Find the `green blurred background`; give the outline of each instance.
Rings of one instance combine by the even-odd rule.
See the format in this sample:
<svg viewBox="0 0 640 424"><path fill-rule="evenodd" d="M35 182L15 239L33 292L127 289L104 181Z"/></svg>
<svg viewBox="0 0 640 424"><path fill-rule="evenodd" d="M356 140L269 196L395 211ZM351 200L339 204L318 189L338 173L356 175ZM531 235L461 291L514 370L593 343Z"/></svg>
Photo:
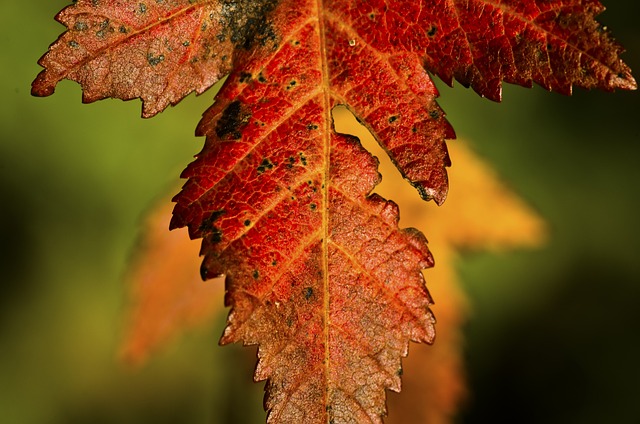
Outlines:
<svg viewBox="0 0 640 424"><path fill-rule="evenodd" d="M0 2L0 36L3 50L0 68L0 411L0 424L115 423L209 423L262 422L262 384L252 384L251 350L234 346L219 348L216 341L223 328L223 316L213 325L192 333L137 372L120 366L116 354L123 330L127 299L122 277L137 240L141 219L157 198L174 186L179 173L203 144L192 135L201 114L211 102L213 92L190 98L149 121L140 119L140 102L103 101L83 106L78 85L63 81L52 98L31 98L29 85L40 69L36 62L63 29L52 18L66 1ZM579 90L570 98L536 89L505 87L503 104L494 104L459 86L451 90L439 82L442 105L459 136L473 141L474 146L548 222L552 233L545 249L500 254L466 254L458 265L474 315L467 327L465 351L472 394L459 422L640 423L640 260L640 96L634 92L601 93ZM639 2L609 0L609 10L599 18L628 50L623 59L640 74Z"/></svg>

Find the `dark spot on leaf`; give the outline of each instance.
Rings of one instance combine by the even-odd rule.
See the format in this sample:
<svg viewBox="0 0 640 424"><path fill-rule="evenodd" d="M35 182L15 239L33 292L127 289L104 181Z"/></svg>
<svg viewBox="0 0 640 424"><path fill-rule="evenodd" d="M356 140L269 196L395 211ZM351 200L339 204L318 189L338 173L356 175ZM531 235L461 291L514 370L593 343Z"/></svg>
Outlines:
<svg viewBox="0 0 640 424"><path fill-rule="evenodd" d="M276 266L277 265L277 261L275 260L273 260L271 264L272 266Z"/></svg>
<svg viewBox="0 0 640 424"><path fill-rule="evenodd" d="M223 234L221 230L214 225L215 221L221 216L227 212L224 210L217 210L213 211L209 217L203 220L199 227L199 231L202 233L203 237L208 236L210 237L210 241L215 244L221 242Z"/></svg>
<svg viewBox="0 0 640 424"><path fill-rule="evenodd" d="M270 41L275 49L277 45L277 36L269 15L277 6L279 0L222 0L221 19L220 21L223 25L223 30L236 47L243 48L249 51L256 43L264 46Z"/></svg>
<svg viewBox="0 0 640 424"><path fill-rule="evenodd" d="M299 152L300 160L303 166L307 166L307 159L303 152Z"/></svg>
<svg viewBox="0 0 640 424"><path fill-rule="evenodd" d="M403 374L403 368L399 368L396 373L398 376L402 376Z"/></svg>
<svg viewBox="0 0 640 424"><path fill-rule="evenodd" d="M412 129L412 133L415 133L413 134L417 133L417 127L413 126Z"/></svg>
<svg viewBox="0 0 640 424"><path fill-rule="evenodd" d="M185 41L181 44L186 47L190 46L190 41L188 40Z"/></svg>
<svg viewBox="0 0 640 424"><path fill-rule="evenodd" d="M140 3L139 6L139 12L142 14L146 13L147 9L147 8L146 4L142 3Z"/></svg>
<svg viewBox="0 0 640 424"><path fill-rule="evenodd" d="M318 125L314 124L308 124L307 127L308 130L316 130L318 129Z"/></svg>
<svg viewBox="0 0 640 424"><path fill-rule="evenodd" d="M248 82L252 80L252 73L242 72L239 74L239 81L240 83L244 83Z"/></svg>
<svg viewBox="0 0 640 424"><path fill-rule="evenodd" d="M73 48L78 48L79 46L79 45L76 41L72 40L68 42L68 45Z"/></svg>
<svg viewBox="0 0 640 424"><path fill-rule="evenodd" d="M217 123L215 128L216 134L219 138L223 138L228 135L230 135L232 139L240 139L242 135L240 129L246 125L251 115L242 107L242 103L236 99L226 107Z"/></svg>
<svg viewBox="0 0 640 424"><path fill-rule="evenodd" d="M316 210L317 206L315 203L311 203L310 205L310 209L312 210Z"/></svg>
<svg viewBox="0 0 640 424"><path fill-rule="evenodd" d="M119 28L119 32L125 34L128 32L128 31L126 27L121 25Z"/></svg>
<svg viewBox="0 0 640 424"><path fill-rule="evenodd" d="M306 300L309 300L313 294L313 288L311 287L306 287L303 291L304 296Z"/></svg>
<svg viewBox="0 0 640 424"><path fill-rule="evenodd" d="M157 56L153 56L153 54L152 53L148 53L147 56L147 60L150 65L155 66L162 62L163 61L165 57L161 54Z"/></svg>
<svg viewBox="0 0 640 424"><path fill-rule="evenodd" d="M437 27L436 25L432 25L428 31L427 30L427 35L430 37L436 36L435 35L437 31Z"/></svg>
<svg viewBox="0 0 640 424"><path fill-rule="evenodd" d="M268 158L264 158L259 166L258 165L257 172L260 174L264 173L267 170L273 169L274 165Z"/></svg>
<svg viewBox="0 0 640 424"><path fill-rule="evenodd" d="M208 276L208 270L204 263L205 262L202 262L200 268L200 275L202 280L205 281L207 280Z"/></svg>
<svg viewBox="0 0 640 424"><path fill-rule="evenodd" d="M260 275L259 276L259 272L258 270L254 270L252 274L253 278L257 280L258 279Z"/></svg>
<svg viewBox="0 0 640 424"><path fill-rule="evenodd" d="M388 118L388 122L391 123L395 122L398 118L397 116L393 115Z"/></svg>
<svg viewBox="0 0 640 424"><path fill-rule="evenodd" d="M286 168L289 169L289 170L293 168L295 162L295 158L292 156L291 155L288 159L288 161L285 165Z"/></svg>
<svg viewBox="0 0 640 424"><path fill-rule="evenodd" d="M74 30L79 31L83 31L88 29L88 25L86 23L82 21L77 21L74 26Z"/></svg>
<svg viewBox="0 0 640 424"><path fill-rule="evenodd" d="M211 231L210 240L213 244L221 243L223 234L222 234L221 230L214 226Z"/></svg>
<svg viewBox="0 0 640 424"><path fill-rule="evenodd" d="M244 221L244 225L246 226L250 226L251 222L251 221L247 219L247 220Z"/></svg>
<svg viewBox="0 0 640 424"><path fill-rule="evenodd" d="M433 119L438 119L440 116L440 112L436 109L432 109L434 110L429 111L429 116Z"/></svg>
<svg viewBox="0 0 640 424"><path fill-rule="evenodd" d="M267 80L266 79L261 72L258 77L258 81L261 83L266 83Z"/></svg>

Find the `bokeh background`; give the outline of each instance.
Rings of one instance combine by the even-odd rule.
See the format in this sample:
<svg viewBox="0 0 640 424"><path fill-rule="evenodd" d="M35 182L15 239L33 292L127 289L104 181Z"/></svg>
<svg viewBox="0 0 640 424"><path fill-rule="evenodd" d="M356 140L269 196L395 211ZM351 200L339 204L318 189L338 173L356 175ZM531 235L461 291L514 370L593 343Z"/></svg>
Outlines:
<svg viewBox="0 0 640 424"><path fill-rule="evenodd" d="M140 120L140 102L103 101L83 106L78 85L63 81L52 98L31 98L29 85L40 69L36 62L63 29L52 17L66 4L65 0L12 2L1 0L0 5L0 299L0 424L114 423L229 423L262 422L262 384L252 384L251 349L217 346L225 316L189 334L136 371L123 366L116 355L126 322L127 291L122 278L138 243L141 222L154 201L175 188L177 176L204 142L192 135L201 114L212 101L213 92L190 98L150 120ZM640 423L640 364L640 135L640 95L635 92L602 93L579 90L570 98L536 88L505 87L503 104L492 103L461 87L447 88L439 81L441 104L456 129L549 224L549 238L544 248L501 253L466 253L457 265L473 314L465 329L465 356L471 394L458 418L459 422ZM609 0L601 19L628 50L623 59L640 74L640 2Z"/></svg>

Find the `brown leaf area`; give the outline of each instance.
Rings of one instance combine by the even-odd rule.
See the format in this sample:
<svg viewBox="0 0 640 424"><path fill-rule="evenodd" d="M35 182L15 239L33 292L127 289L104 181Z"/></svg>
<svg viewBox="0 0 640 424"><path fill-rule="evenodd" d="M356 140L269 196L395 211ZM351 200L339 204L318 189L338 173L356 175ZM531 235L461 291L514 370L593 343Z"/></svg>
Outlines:
<svg viewBox="0 0 640 424"><path fill-rule="evenodd" d="M544 224L526 204L504 186L491 168L477 157L463 141L451 143L451 154L457 166L451 172L453 196L442 206L426 205L392 167L384 162L381 166L384 178L376 191L397 201L404 211L401 224L429 232L430 242L435 248L436 266L426 272L436 304L433 308L437 318L438 336L434 346L412 344L402 366L402 393L388 397L389 416L385 421L389 423L449 423L466 395L463 363L461 326L469 315L470 307L457 279L454 265L461 247L477 250L495 250L539 245L544 237ZM203 282L198 274L197 242L188 241L183 233L167 232L170 211L168 199L164 206L155 210L146 230L146 241L131 273L132 297L129 330L123 345L124 357L134 363L142 363L152 353L184 331L212 320L215 315L222 312L222 283L219 279ZM383 153L370 136L346 110L338 108L334 112L337 130L357 135L380 158ZM303 295L314 296L306 290Z"/></svg>

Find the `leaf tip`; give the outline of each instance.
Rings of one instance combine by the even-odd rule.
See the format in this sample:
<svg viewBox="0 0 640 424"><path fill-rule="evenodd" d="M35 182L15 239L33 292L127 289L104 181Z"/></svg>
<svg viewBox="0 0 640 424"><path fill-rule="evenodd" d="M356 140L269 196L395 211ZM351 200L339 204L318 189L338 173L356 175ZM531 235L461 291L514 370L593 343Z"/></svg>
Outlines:
<svg viewBox="0 0 640 424"><path fill-rule="evenodd" d="M637 83L635 79L631 74L630 71L624 71L612 77L611 86L615 88L626 90L637 90Z"/></svg>
<svg viewBox="0 0 640 424"><path fill-rule="evenodd" d="M46 80L46 70L42 70L38 75L32 83L31 90L31 95L37 97L45 97L49 96L53 94L55 90L55 85L47 84L45 80Z"/></svg>

